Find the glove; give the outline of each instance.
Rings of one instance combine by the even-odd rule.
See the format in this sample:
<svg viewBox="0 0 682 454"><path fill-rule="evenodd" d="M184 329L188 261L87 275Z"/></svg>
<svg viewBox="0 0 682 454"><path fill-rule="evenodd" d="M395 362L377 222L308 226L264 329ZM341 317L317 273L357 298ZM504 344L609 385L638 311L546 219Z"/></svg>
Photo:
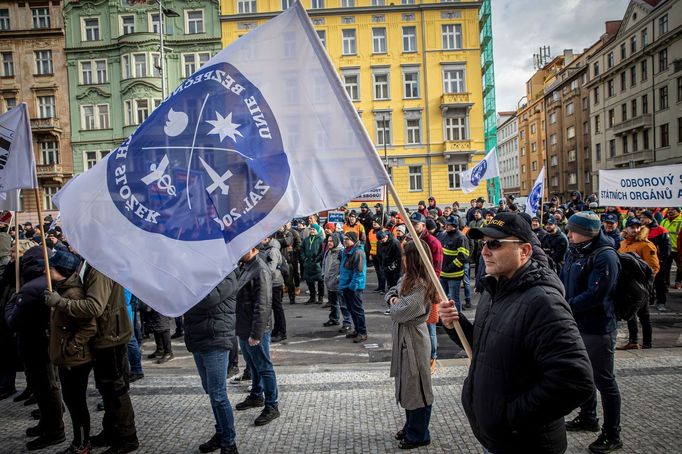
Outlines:
<svg viewBox="0 0 682 454"><path fill-rule="evenodd" d="M62 297L57 292L53 291L45 290L44 295L45 300L45 304L50 307L57 307L62 300Z"/></svg>

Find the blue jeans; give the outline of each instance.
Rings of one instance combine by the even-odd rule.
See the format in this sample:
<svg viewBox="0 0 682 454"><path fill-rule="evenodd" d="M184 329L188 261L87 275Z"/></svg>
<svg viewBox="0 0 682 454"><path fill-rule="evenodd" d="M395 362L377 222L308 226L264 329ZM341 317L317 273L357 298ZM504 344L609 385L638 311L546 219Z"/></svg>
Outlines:
<svg viewBox="0 0 682 454"><path fill-rule="evenodd" d="M415 443L425 442L430 440L429 426L431 414L432 406L428 404L428 406L413 410L405 410L406 416L406 422L403 428L405 435L405 440Z"/></svg>
<svg viewBox="0 0 682 454"><path fill-rule="evenodd" d="M465 301L469 301L471 300L471 296L470 273L470 262L469 264L468 262L464 264L464 275L463 279L464 289L464 293Z"/></svg>
<svg viewBox="0 0 682 454"><path fill-rule="evenodd" d="M441 284L445 292L449 299L454 301L458 312L461 312L460 292L460 288L462 283L462 279L451 279L441 278Z"/></svg>
<svg viewBox="0 0 682 454"><path fill-rule="evenodd" d="M257 346L250 346L247 339L239 338L240 346L247 366L250 370L252 379L252 383L251 396L260 397L264 395L265 399L265 405L274 408L278 408L278 390L275 372L270 357L269 349L271 332L267 331L262 335L261 341Z"/></svg>
<svg viewBox="0 0 682 454"><path fill-rule="evenodd" d="M343 289L341 292L343 301L344 301L352 319L354 326L356 332L361 335L366 335L367 333L364 308L362 298L362 290L355 291L348 289Z"/></svg>
<svg viewBox="0 0 682 454"><path fill-rule="evenodd" d="M143 369L141 363L141 351L136 337L133 335L127 345L128 358L130 366L130 371L131 375L143 375Z"/></svg>
<svg viewBox="0 0 682 454"><path fill-rule="evenodd" d="M328 296L329 302L331 306L330 311L329 319L338 322L339 320L339 311L343 317L343 326L351 326L352 322L350 313L348 310L340 292L338 291L334 291L328 290Z"/></svg>
<svg viewBox="0 0 682 454"><path fill-rule="evenodd" d="M431 343L431 356L429 356L433 359L437 359L437 348L438 344L437 339L437 335L436 324L433 324L427 323L427 327L429 332Z"/></svg>
<svg viewBox="0 0 682 454"><path fill-rule="evenodd" d="M233 411L227 393L227 379L226 381L229 350L224 348L215 348L205 351L193 353L194 358L204 391L209 395L211 405L216 423L215 429L221 440L221 447L228 447L235 444L235 432Z"/></svg>

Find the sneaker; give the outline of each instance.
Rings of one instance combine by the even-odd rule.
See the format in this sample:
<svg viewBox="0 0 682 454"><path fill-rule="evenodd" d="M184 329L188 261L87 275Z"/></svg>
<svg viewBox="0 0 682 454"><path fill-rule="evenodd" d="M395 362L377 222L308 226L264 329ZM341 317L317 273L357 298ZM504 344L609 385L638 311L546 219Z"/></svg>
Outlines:
<svg viewBox="0 0 682 454"><path fill-rule="evenodd" d="M255 419L254 424L257 426L261 426L265 425L269 423L280 416L280 413L277 408L266 406L262 411L260 415Z"/></svg>
<svg viewBox="0 0 682 454"><path fill-rule="evenodd" d="M289 304L293 305L296 304L295 298L290 298L290 300Z"/></svg>
<svg viewBox="0 0 682 454"><path fill-rule="evenodd" d="M174 355L171 351L171 353L164 353L164 355L155 362L158 364L163 364L168 362L174 359Z"/></svg>
<svg viewBox="0 0 682 454"><path fill-rule="evenodd" d="M429 445L430 444L430 440L429 440L422 442L413 442L406 440L408 439L403 439L399 444L399 448L402 449L407 450Z"/></svg>
<svg viewBox="0 0 682 454"><path fill-rule="evenodd" d="M304 302L305 305L316 304L317 301L316 298L311 296L308 300Z"/></svg>
<svg viewBox="0 0 682 454"><path fill-rule="evenodd" d="M249 394L244 401L240 402L235 406L236 410L240 411L245 410L251 408L256 408L265 406L264 398L260 396L254 396Z"/></svg>
<svg viewBox="0 0 682 454"><path fill-rule="evenodd" d="M471 300L465 300L464 308L467 309L473 308L472 307L472 305Z"/></svg>
<svg viewBox="0 0 682 454"><path fill-rule="evenodd" d="M225 447L221 447L221 449L220 454L238 454L238 452L236 444L231 446Z"/></svg>
<svg viewBox="0 0 682 454"><path fill-rule="evenodd" d="M641 348L644 349L651 349L652 347L652 345L650 344L642 344Z"/></svg>
<svg viewBox="0 0 682 454"><path fill-rule="evenodd" d="M325 322L324 321L323 326L328 327L332 326L336 326L340 324L339 321L331 320L329 320Z"/></svg>
<svg viewBox="0 0 682 454"><path fill-rule="evenodd" d="M175 339L180 338L184 336L184 334L181 330L180 332L176 331L172 336L171 334L171 339Z"/></svg>
<svg viewBox="0 0 682 454"><path fill-rule="evenodd" d="M98 434L94 436L90 437L90 444L93 448L96 447L100 447L111 446L113 443L113 439L103 431Z"/></svg>
<svg viewBox="0 0 682 454"><path fill-rule="evenodd" d="M230 382L234 384L242 383L251 381L251 378L250 373L248 368L246 368L241 376L238 376L231 379Z"/></svg>
<svg viewBox="0 0 682 454"><path fill-rule="evenodd" d="M321 307L322 309L326 309L331 308L331 304L328 302L324 303Z"/></svg>
<svg viewBox="0 0 682 454"><path fill-rule="evenodd" d="M660 312L665 312L666 310L665 305L661 304L656 304L656 310Z"/></svg>
<svg viewBox="0 0 682 454"><path fill-rule="evenodd" d="M137 450L139 446L139 442L136 437L135 439L127 441L119 442L112 446L102 454L126 454Z"/></svg>
<svg viewBox="0 0 682 454"><path fill-rule="evenodd" d="M437 363L435 358L431 358L430 361L430 371L432 375L436 372L437 367Z"/></svg>
<svg viewBox="0 0 682 454"><path fill-rule="evenodd" d="M675 282L674 287L673 285L674 289L680 290L678 289L682 289L682 283L678 282Z"/></svg>
<svg viewBox="0 0 682 454"><path fill-rule="evenodd" d="M161 358L163 355L163 351L157 350L152 353L148 355L147 354L147 359L152 359Z"/></svg>
<svg viewBox="0 0 682 454"><path fill-rule="evenodd" d="M354 343L360 343L366 341L368 338L367 334L358 334L353 340Z"/></svg>
<svg viewBox="0 0 682 454"><path fill-rule="evenodd" d="M603 453L609 453L623 447L623 443L619 437L615 438L608 437L606 434L602 433L593 443L589 445L589 449L591 452L600 454Z"/></svg>
<svg viewBox="0 0 682 454"><path fill-rule="evenodd" d="M287 337L284 333L283 335L279 335L271 337L271 343L275 343L280 342L287 339Z"/></svg>
<svg viewBox="0 0 682 454"><path fill-rule="evenodd" d="M237 365L232 365L228 367L228 372L227 374L228 378L233 378L239 375L239 369Z"/></svg>
<svg viewBox="0 0 682 454"><path fill-rule="evenodd" d="M141 374L131 374L129 378L129 382L132 383L133 383L145 377L143 373Z"/></svg>
<svg viewBox="0 0 682 454"><path fill-rule="evenodd" d="M105 409L103 400L101 400L97 403L96 407L96 411L101 412L99 411L104 411Z"/></svg>
<svg viewBox="0 0 682 454"><path fill-rule="evenodd" d="M404 430L400 429L394 436L394 438L397 440L402 440L406 437L405 436Z"/></svg>
<svg viewBox="0 0 682 454"><path fill-rule="evenodd" d="M26 436L31 438L40 436L43 432L42 428L39 423L38 425L30 427L26 430Z"/></svg>
<svg viewBox="0 0 682 454"><path fill-rule="evenodd" d="M219 434L215 433L211 438L211 439L204 443L199 446L199 451L203 453L207 453L215 451L221 448L221 442Z"/></svg>
<svg viewBox="0 0 682 454"><path fill-rule="evenodd" d="M61 451L60 451L56 454L90 454L92 449L90 444L86 442L86 444L80 447L75 446L74 444L70 444L65 450Z"/></svg>
<svg viewBox="0 0 682 454"><path fill-rule="evenodd" d="M567 431L583 431L598 432L600 429L598 418L593 420L583 418L580 414L572 420L565 423Z"/></svg>
<svg viewBox="0 0 682 454"><path fill-rule="evenodd" d="M62 432L55 434L50 435L46 434L41 435L37 438L27 443L26 446L27 450L31 451L45 448L46 447L55 445L63 443L65 440L65 434L62 430Z"/></svg>
<svg viewBox="0 0 682 454"><path fill-rule="evenodd" d="M344 337L349 338L355 338L359 335L358 334L356 331L351 331L353 332L347 332L346 336Z"/></svg>
<svg viewBox="0 0 682 454"><path fill-rule="evenodd" d="M622 350L620 351L627 350L637 350L641 348L641 346L636 342L629 342L621 346L616 347L616 350Z"/></svg>
<svg viewBox="0 0 682 454"><path fill-rule="evenodd" d="M342 328L339 329L338 332L344 334L348 334L351 330L351 326L349 325L343 325Z"/></svg>
<svg viewBox="0 0 682 454"><path fill-rule="evenodd" d="M389 316L390 316L391 312L391 311L392 310L388 309L382 313L384 314L382 315Z"/></svg>

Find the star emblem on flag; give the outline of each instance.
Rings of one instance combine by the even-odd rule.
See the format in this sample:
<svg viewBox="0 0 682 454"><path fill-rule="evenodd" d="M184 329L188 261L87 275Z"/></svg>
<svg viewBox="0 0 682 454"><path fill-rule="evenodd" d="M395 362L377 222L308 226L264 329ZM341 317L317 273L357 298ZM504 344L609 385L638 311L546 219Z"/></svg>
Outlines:
<svg viewBox="0 0 682 454"><path fill-rule="evenodd" d="M236 136L244 137L238 130L236 129L243 125L232 122L232 111L224 118L220 113L216 111L217 120L205 120L214 127L208 134L218 134L221 142L227 137L230 137L236 144Z"/></svg>

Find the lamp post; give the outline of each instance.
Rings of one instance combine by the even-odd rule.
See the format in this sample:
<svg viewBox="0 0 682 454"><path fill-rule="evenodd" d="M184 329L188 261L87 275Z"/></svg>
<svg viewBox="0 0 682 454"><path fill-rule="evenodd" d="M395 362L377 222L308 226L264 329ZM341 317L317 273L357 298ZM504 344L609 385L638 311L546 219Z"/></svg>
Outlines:
<svg viewBox="0 0 682 454"><path fill-rule="evenodd" d="M158 4L159 10L159 34L160 56L161 87L162 93L162 98L165 99L167 94L166 67L164 41L164 15L171 17L180 17L178 13L171 9L164 8L161 0L153 0Z"/></svg>
<svg viewBox="0 0 682 454"><path fill-rule="evenodd" d="M383 139L384 157L386 169L388 173L389 165L387 155L387 115L384 114L382 117L383 125ZM382 212L382 216L381 223L383 227L385 219L387 224L389 209L389 197L388 190L386 190L386 203L384 211Z"/></svg>

